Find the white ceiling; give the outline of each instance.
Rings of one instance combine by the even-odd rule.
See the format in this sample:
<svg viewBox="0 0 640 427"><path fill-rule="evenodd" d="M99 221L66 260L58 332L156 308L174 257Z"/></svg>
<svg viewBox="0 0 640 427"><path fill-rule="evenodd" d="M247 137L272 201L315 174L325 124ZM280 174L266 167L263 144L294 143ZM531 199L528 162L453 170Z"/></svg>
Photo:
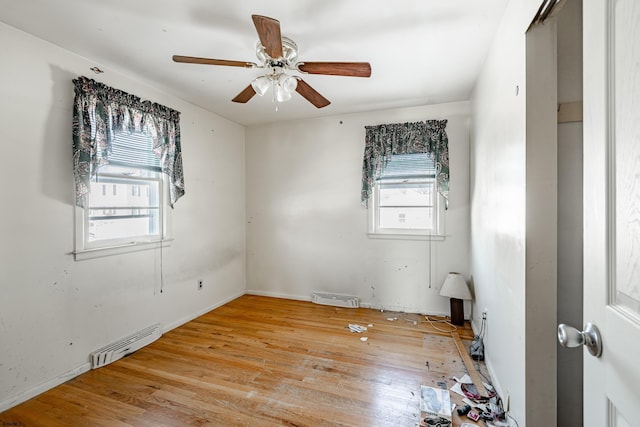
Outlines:
<svg viewBox="0 0 640 427"><path fill-rule="evenodd" d="M98 66L119 71L243 125L456 101L468 99L508 0L239 0L0 0L0 21L95 61ZM293 100L280 104L277 113L270 96L255 97L245 105L230 102L262 70L231 67L174 63L171 58L174 54L256 62L255 47L258 38L251 19L253 13L280 20L282 35L291 38L299 45L299 61L369 61L373 72L370 78L312 75L304 75L304 80L331 101L331 105L319 110L295 93ZM101 80L88 69L85 76Z"/></svg>

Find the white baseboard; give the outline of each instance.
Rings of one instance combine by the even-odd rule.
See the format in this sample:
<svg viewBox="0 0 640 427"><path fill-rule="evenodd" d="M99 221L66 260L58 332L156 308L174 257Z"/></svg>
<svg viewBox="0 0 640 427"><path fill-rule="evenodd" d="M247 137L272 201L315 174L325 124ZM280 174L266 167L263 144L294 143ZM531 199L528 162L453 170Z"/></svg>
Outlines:
<svg viewBox="0 0 640 427"><path fill-rule="evenodd" d="M200 316L224 305L240 297L246 293L243 291L218 302L212 305L200 310L194 314L182 318L176 321L166 325L163 325L162 329L163 333L165 333L185 324L194 319Z"/></svg>
<svg viewBox="0 0 640 427"><path fill-rule="evenodd" d="M36 396L57 386L90 370L92 365L88 362L84 364L65 372L30 389L22 392L1 402L0 403L0 412L7 410Z"/></svg>
<svg viewBox="0 0 640 427"><path fill-rule="evenodd" d="M416 314L424 314L424 312L415 307L395 306L370 303L360 301L360 308L365 308L393 312L398 312ZM272 297L292 300L307 301L311 301L311 295L305 296L294 295L282 293L253 290L247 290L246 294L251 295ZM427 314L437 316L449 316L450 314L447 310L446 312L440 311L431 311Z"/></svg>
<svg viewBox="0 0 640 427"><path fill-rule="evenodd" d="M485 348L485 357L484 362L488 372L492 384L498 396L502 399L504 405L504 398L505 396L504 391L498 378L495 373L495 371L491 362L489 355ZM474 332L474 335L478 336L480 332L479 327L476 322L471 322L471 325ZM511 423L511 420L508 421Z"/></svg>
<svg viewBox="0 0 640 427"><path fill-rule="evenodd" d="M245 294L251 295L271 297L278 298L293 300L304 301L311 301L311 295L305 296L292 295L288 294L261 291L253 290L247 290Z"/></svg>
<svg viewBox="0 0 640 427"><path fill-rule="evenodd" d="M485 358L484 362L487 369L494 388L497 394L502 400L503 404L505 404L505 391L502 386L498 378L495 373L491 360L485 348ZM510 426L511 424L511 420L508 420ZM510 406L513 404L510 402Z"/></svg>
<svg viewBox="0 0 640 427"><path fill-rule="evenodd" d="M362 308L366 308L383 311L404 313L413 314L418 314L425 315L425 312L415 307L396 306L390 305L386 305L367 303L361 303L360 306ZM426 315L436 316L440 316L444 317L449 316L449 312L435 311L430 310Z"/></svg>

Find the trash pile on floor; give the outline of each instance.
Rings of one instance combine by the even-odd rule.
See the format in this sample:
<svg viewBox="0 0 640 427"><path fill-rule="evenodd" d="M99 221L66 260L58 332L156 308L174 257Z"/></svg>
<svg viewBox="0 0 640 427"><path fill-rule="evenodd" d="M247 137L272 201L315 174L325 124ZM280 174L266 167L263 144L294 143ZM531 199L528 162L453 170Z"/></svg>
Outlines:
<svg viewBox="0 0 640 427"><path fill-rule="evenodd" d="M509 426L507 419L499 398L489 383L483 383L483 387L486 393L480 393L469 375L465 374L462 378L453 377L455 383L450 389L433 387L422 385L420 396L420 426L429 427L450 427L452 423L452 414L455 409L460 418L465 417L471 422L464 422L461 427L477 426L478 424L472 423L480 420L484 421L487 427L500 427ZM464 405L459 406L456 410L456 404L451 403L450 391L462 396Z"/></svg>

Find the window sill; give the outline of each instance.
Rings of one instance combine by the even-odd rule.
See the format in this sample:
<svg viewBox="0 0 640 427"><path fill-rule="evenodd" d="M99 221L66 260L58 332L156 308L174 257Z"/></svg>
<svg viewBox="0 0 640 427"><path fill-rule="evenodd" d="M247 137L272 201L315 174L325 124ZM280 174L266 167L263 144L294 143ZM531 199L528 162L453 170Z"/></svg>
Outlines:
<svg viewBox="0 0 640 427"><path fill-rule="evenodd" d="M74 255L75 261L80 261L97 258L135 252L155 249L163 247L169 247L174 239L164 239L162 240L144 242L132 242L118 245L96 248L77 250L71 253Z"/></svg>
<svg viewBox="0 0 640 427"><path fill-rule="evenodd" d="M410 234L384 233L368 233L367 236L371 239L382 239L397 240L401 240L434 241L444 241L446 237L445 235L432 235Z"/></svg>

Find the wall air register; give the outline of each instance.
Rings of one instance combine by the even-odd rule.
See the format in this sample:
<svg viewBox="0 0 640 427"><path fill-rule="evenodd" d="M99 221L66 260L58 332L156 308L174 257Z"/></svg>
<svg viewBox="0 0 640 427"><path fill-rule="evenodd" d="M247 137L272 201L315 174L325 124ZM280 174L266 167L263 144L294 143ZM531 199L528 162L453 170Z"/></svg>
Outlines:
<svg viewBox="0 0 640 427"><path fill-rule="evenodd" d="M90 354L92 369L98 368L120 359L151 343L161 337L162 333L159 323L141 330L118 341L104 347Z"/></svg>
<svg viewBox="0 0 640 427"><path fill-rule="evenodd" d="M324 293L313 293L311 300L312 302L317 304L335 306L339 307L354 308L359 308L359 298L354 296L336 294Z"/></svg>

